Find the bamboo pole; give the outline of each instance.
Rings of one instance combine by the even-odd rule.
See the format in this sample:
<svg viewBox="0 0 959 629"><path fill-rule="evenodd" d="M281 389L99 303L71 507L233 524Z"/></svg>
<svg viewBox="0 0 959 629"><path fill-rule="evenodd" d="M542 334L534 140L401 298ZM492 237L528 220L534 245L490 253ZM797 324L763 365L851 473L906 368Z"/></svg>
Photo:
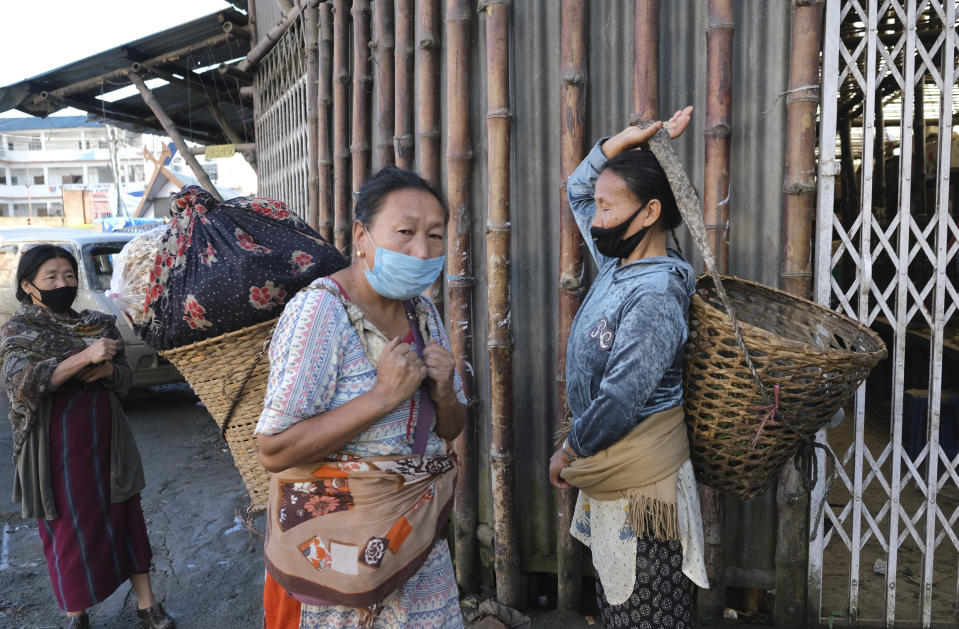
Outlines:
<svg viewBox="0 0 959 629"><path fill-rule="evenodd" d="M414 91L414 0L395 0L395 99L394 140L395 163L399 168L414 169L414 140L412 99Z"/></svg>
<svg viewBox="0 0 959 629"><path fill-rule="evenodd" d="M509 92L510 69L509 40L511 5L510 0L488 0L481 5L486 17L487 126L488 138L488 217L486 241L487 258L488 344L490 379L491 469L491 491L493 505L496 595L499 601L511 607L521 607L517 539L514 521L513 484L514 480L512 408L512 359L513 347L510 318L510 153L512 113Z"/></svg>
<svg viewBox="0 0 959 629"><path fill-rule="evenodd" d="M261 61L274 47L285 32L290 28L301 12L306 7L307 3L297 3L290 12L288 12L282 21L267 32L252 48L245 58L236 65L237 69L242 72L249 72L256 68Z"/></svg>
<svg viewBox="0 0 959 629"><path fill-rule="evenodd" d="M371 13L371 5L369 0L353 0L351 11L353 19L353 92L352 105L353 109L351 125L352 182L353 198L357 196L362 185L370 175L370 158L371 154L370 135L370 89L372 82L370 71L369 56Z"/></svg>
<svg viewBox="0 0 959 629"><path fill-rule="evenodd" d="M332 76L333 34L331 4L323 1L318 8L319 40L319 76L317 89L318 93L318 123L317 128L318 166L319 232L328 242L334 242L333 229L333 212L332 159L330 143L330 111L332 103Z"/></svg>
<svg viewBox="0 0 959 629"><path fill-rule="evenodd" d="M351 215L352 202L351 197L349 140L350 136L349 121L349 95L348 86L350 82L349 55L349 0L333 0L333 138L334 202L334 239L336 248L346 257L350 256L350 245L352 224Z"/></svg>
<svg viewBox="0 0 959 629"><path fill-rule="evenodd" d="M133 72L129 72L128 76L137 88L147 106L151 109L166 133L171 139L183 156L185 161L201 184L203 188L218 200L223 200L206 172L202 168L196 158L190 150L183 137L176 126L139 75Z"/></svg>
<svg viewBox="0 0 959 629"><path fill-rule="evenodd" d="M386 166L394 163L393 138L395 104L394 65L394 11L393 0L375 0L373 14L374 37L372 46L375 62L375 75L374 79L376 110L372 162L373 172Z"/></svg>
<svg viewBox="0 0 959 629"><path fill-rule="evenodd" d="M415 37L416 41L415 66L416 120L416 142L415 146L417 169L420 175L435 186L440 184L440 134L439 99L439 52L440 44L438 0L418 0L416 7Z"/></svg>
<svg viewBox="0 0 959 629"><path fill-rule="evenodd" d="M816 214L816 150L817 130L816 119L819 102L819 57L822 35L823 1L796 0L793 7L789 83L786 100L787 119L786 130L785 199L783 222L783 252L780 283L784 290L804 298L812 297L812 227ZM777 490L778 518L776 553L776 591L774 617L776 626L802 627L805 622L808 545L808 512L809 496L803 489L801 475L791 464L781 471Z"/></svg>
<svg viewBox="0 0 959 629"><path fill-rule="evenodd" d="M318 51L318 0L310 0L303 12L303 30L306 58L306 114L307 118L308 188L307 193L308 205L306 218L309 225L315 229L319 229L319 154L318 141L319 113L318 92L319 74Z"/></svg>
<svg viewBox="0 0 959 629"><path fill-rule="evenodd" d="M450 210L447 263L449 302L449 334L451 347L467 398L472 401L474 396L472 354L472 303L474 280L472 274L470 184L473 157L470 136L470 104L472 0L446 0L446 102L449 109L446 130L447 198ZM460 467L456 482L453 518L455 565L458 584L463 592L477 592L480 586L479 577L480 572L476 531L478 523L475 442L476 419L475 404L469 403L468 424L453 443Z"/></svg>
<svg viewBox="0 0 959 629"><path fill-rule="evenodd" d="M732 0L709 0L707 7L707 86L705 146L704 220L709 241L719 272L728 272L728 209L731 118L733 31L734 13ZM702 484L700 492L704 529L706 570L711 589L699 591L697 608L700 619L721 618L725 601L725 585L723 559L724 517L724 498L721 492Z"/></svg>
<svg viewBox="0 0 959 629"><path fill-rule="evenodd" d="M566 353L572 321L580 305L584 291L583 279L585 271L582 239L568 202L566 182L584 156L586 147L585 125L586 111L586 95L585 80L588 63L588 0L563 0L561 7L561 66L560 145L561 155L559 271L559 289L556 375L558 400L555 427L558 431L568 412L566 394ZM581 596L582 564L583 558L582 545L571 536L570 528L575 508L576 492L572 489L560 489L557 493L558 511L557 550L558 608L570 612L577 609Z"/></svg>
<svg viewBox="0 0 959 629"><path fill-rule="evenodd" d="M440 180L441 138L439 108L439 77L440 21L438 0L417 0L415 30L416 44L415 63L416 122L416 152L417 172L434 186L439 188ZM434 303L442 317L445 311L442 274L427 291L427 295Z"/></svg>
<svg viewBox="0 0 959 629"><path fill-rule="evenodd" d="M632 124L644 121L659 120L658 81L659 56L658 52L660 4L659 0L637 0L634 9L634 27L633 108Z"/></svg>

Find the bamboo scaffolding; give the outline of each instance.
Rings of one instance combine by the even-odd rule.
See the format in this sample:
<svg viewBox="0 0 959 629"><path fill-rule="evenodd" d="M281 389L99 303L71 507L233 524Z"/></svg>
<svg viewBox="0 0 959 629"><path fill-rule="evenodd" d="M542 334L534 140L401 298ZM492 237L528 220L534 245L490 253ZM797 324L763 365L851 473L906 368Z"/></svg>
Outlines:
<svg viewBox="0 0 959 629"><path fill-rule="evenodd" d="M203 188L218 200L223 200L208 175L202 168L189 148L173 121L167 114L139 75L131 71L128 75L130 79L137 88L146 104L153 112L167 134L171 139L183 156L185 161L201 184Z"/></svg>
<svg viewBox="0 0 959 629"><path fill-rule="evenodd" d="M330 2L322 2L318 8L319 40L318 62L319 72L317 91L318 112L317 143L319 222L319 233L329 242L334 242L333 229L333 212L332 157L330 147L330 111L332 103L332 76L333 32L331 6Z"/></svg>
<svg viewBox="0 0 959 629"><path fill-rule="evenodd" d="M345 256L350 257L352 220L351 211L352 206L351 189L349 141L350 137L349 104L350 63L349 54L349 0L334 0L333 9L333 159L334 181L334 240L336 248Z"/></svg>
<svg viewBox="0 0 959 629"><path fill-rule="evenodd" d="M632 123L659 120L658 81L659 56L658 52L660 4L659 0L637 0L634 9L633 108Z"/></svg>
<svg viewBox="0 0 959 629"><path fill-rule="evenodd" d="M395 62L394 66L395 92L394 145L395 163L399 168L414 169L414 136L412 99L414 91L414 0L395 0Z"/></svg>
<svg viewBox="0 0 959 629"><path fill-rule="evenodd" d="M370 159L371 155L370 132L371 113L370 104L370 90L372 82L370 71L369 54L371 34L371 5L369 0L353 0L351 12L353 19L353 87L351 132L352 180L353 198L357 196L360 188L370 174Z"/></svg>
<svg viewBox="0 0 959 629"><path fill-rule="evenodd" d="M438 0L418 0L417 5L415 29L416 47L415 62L416 122L416 160L418 173L434 186L439 187L440 181L441 138L439 109L440 29L440 20ZM445 310L442 274L427 291L427 295L434 302L442 317Z"/></svg>
<svg viewBox="0 0 959 629"><path fill-rule="evenodd" d="M732 0L709 0L707 7L707 86L705 146L704 219L708 238L718 269L723 273L728 272L728 220L731 119L733 34L734 12ZM724 517L724 496L715 489L702 484L700 491L704 530L706 569L711 589L699 591L697 609L700 620L721 617L725 604L725 585L723 559Z"/></svg>
<svg viewBox="0 0 959 629"><path fill-rule="evenodd" d="M372 170L376 171L394 163L393 137L395 104L394 65L394 7L393 0L375 0L373 14L373 23L374 35L372 48L374 53L375 67L374 82L376 115L375 119L372 161Z"/></svg>
<svg viewBox="0 0 959 629"><path fill-rule="evenodd" d="M303 12L303 33L306 56L306 103L307 125L308 182L307 197L308 205L306 219L308 224L315 229L319 229L319 150L318 146L319 124L318 86L319 80L318 45L318 2L310 2Z"/></svg>
<svg viewBox="0 0 959 629"><path fill-rule="evenodd" d="M581 303L584 290L583 282L585 271L582 239L568 202L566 182L584 156L586 147L585 127L586 109L585 79L588 63L588 0L563 0L561 7L561 69L560 142L561 158L559 272L559 284L556 376L558 400L558 413L554 427L557 431L563 424L568 412L566 396L566 353L572 321ZM557 563L558 605L560 610L573 611L578 607L581 596L583 546L570 535L570 528L575 508L576 491L571 489L562 489L558 493Z"/></svg>
<svg viewBox="0 0 959 629"><path fill-rule="evenodd" d="M496 595L499 601L511 607L521 607L517 538L514 520L513 484L514 468L512 410L512 352L510 294L510 153L512 115L509 94L510 65L509 38L511 7L509 0L486 0L480 9L486 14L486 44L488 163L488 217L486 241L487 258L488 346L490 376L491 472L491 487L494 527L494 560Z"/></svg>
<svg viewBox="0 0 959 629"><path fill-rule="evenodd" d="M783 250L780 283L784 290L804 298L812 298L812 229L816 215L816 168L817 110L820 98L818 85L819 79L823 2L795 1L793 6L789 84L786 99L787 121L786 127L785 201L783 221ZM781 472L777 489L778 521L776 552L776 591L774 617L776 626L802 626L805 620L806 600L806 571L809 546L806 532L809 497L803 488L801 476L794 466L788 465Z"/></svg>
<svg viewBox="0 0 959 629"><path fill-rule="evenodd" d="M447 262L449 305L449 335L451 347L467 398L472 402L474 394L472 358L473 333L472 326L472 303L474 280L472 273L470 194L470 179L473 157L470 139L470 102L472 1L468 0L446 0L446 101L448 109L446 140L447 198L450 210ZM463 592L478 592L480 585L479 576L480 572L477 540L478 508L475 445L476 418L475 405L470 402L467 424L453 444L460 466L455 489L453 515L455 566L458 584Z"/></svg>

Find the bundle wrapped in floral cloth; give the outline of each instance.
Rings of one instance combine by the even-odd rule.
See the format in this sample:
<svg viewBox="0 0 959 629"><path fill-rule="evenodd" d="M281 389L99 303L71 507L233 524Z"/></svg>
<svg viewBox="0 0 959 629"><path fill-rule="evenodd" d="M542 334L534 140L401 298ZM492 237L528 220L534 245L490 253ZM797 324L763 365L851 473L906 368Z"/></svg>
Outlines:
<svg viewBox="0 0 959 629"><path fill-rule="evenodd" d="M314 280L345 267L347 263L337 250L279 201L263 198L243 197L221 202L198 186L187 186L172 198L172 221L161 239L149 273L141 324L134 327L147 344L160 350L186 345L276 318L282 311L284 304L299 290Z"/></svg>

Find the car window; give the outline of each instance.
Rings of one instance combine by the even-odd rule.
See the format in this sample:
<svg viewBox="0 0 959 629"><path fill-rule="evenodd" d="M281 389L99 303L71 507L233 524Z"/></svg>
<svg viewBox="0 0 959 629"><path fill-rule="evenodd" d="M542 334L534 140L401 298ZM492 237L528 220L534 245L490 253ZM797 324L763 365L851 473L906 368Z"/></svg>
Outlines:
<svg viewBox="0 0 959 629"><path fill-rule="evenodd" d="M95 290L102 291L109 289L113 270L113 263L115 255L120 252L125 243L120 242L89 245L84 247L84 258L87 262L90 286Z"/></svg>
<svg viewBox="0 0 959 629"><path fill-rule="evenodd" d="M17 261L18 245L8 244L0 246L0 286L5 287L12 286L15 282L16 265Z"/></svg>

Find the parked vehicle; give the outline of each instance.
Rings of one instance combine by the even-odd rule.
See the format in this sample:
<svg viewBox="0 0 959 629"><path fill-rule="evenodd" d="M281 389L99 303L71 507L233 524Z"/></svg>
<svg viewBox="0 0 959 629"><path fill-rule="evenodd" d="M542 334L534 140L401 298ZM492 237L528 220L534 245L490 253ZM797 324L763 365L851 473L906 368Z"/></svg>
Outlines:
<svg viewBox="0 0 959 629"><path fill-rule="evenodd" d="M146 386L179 381L182 377L174 366L137 337L124 314L103 292L109 289L113 270L112 256L120 251L126 243L138 234L132 233L105 233L82 229L32 226L21 228L0 229L0 324L4 323L18 308L15 289L16 271L20 256L26 250L37 245L47 243L63 247L74 255L78 262L78 294L73 306L74 310L93 309L115 315L125 346L128 359L134 371L133 386Z"/></svg>

